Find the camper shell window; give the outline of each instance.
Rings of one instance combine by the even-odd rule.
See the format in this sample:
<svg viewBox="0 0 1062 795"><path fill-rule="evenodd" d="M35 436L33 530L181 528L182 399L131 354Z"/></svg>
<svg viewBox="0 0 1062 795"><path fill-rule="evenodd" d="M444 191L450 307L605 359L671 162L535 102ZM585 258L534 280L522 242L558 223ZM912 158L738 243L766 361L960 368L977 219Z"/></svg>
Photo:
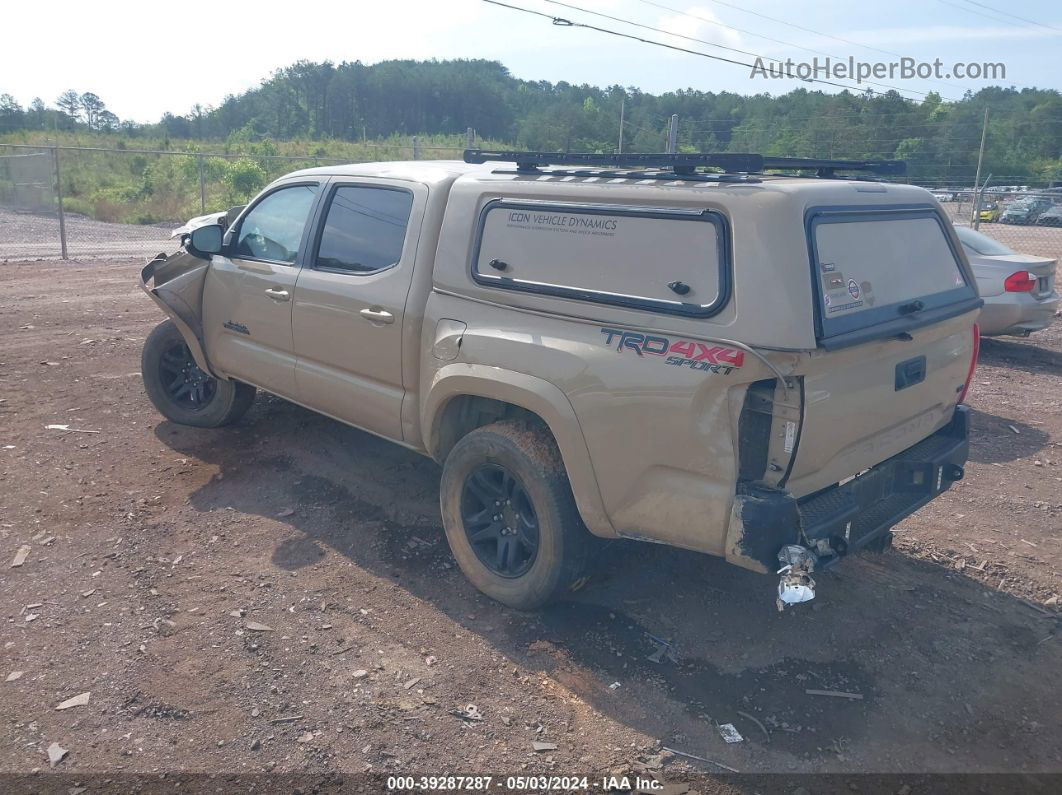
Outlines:
<svg viewBox="0 0 1062 795"><path fill-rule="evenodd" d="M662 208L499 200L488 203L480 214L470 273L477 283L494 287L692 317L708 317L721 310L729 296L730 276L726 221L720 213L704 209Z"/></svg>
<svg viewBox="0 0 1062 795"><path fill-rule="evenodd" d="M938 212L933 207L827 208L813 210L808 216L808 239L817 306L816 311L819 338L826 347L839 347L906 331L975 309L980 304L976 290L964 274L961 257Z"/></svg>

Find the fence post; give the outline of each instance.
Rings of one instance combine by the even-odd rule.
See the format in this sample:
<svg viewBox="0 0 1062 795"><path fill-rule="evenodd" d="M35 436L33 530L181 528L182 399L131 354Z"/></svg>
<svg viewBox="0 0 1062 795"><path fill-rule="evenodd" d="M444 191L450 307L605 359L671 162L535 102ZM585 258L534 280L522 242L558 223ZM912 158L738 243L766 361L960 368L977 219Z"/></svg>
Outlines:
<svg viewBox="0 0 1062 795"><path fill-rule="evenodd" d="M57 206L61 249L61 258L64 260L68 259L68 253L62 193L59 154L58 146L52 147L53 161L56 189Z"/></svg>
<svg viewBox="0 0 1062 795"><path fill-rule="evenodd" d="M412 160L419 160L419 142L417 136L412 136Z"/></svg>
<svg viewBox="0 0 1062 795"><path fill-rule="evenodd" d="M201 214L205 214L206 207L205 184L204 159L202 154L197 155L198 174L201 210Z"/></svg>

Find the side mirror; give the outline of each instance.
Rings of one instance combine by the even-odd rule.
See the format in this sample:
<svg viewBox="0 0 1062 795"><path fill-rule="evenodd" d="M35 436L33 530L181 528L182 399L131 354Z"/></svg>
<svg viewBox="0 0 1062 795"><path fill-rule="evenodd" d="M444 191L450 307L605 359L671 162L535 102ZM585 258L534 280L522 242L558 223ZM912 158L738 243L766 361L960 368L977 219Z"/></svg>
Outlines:
<svg viewBox="0 0 1062 795"><path fill-rule="evenodd" d="M199 227L192 231L188 243L190 253L207 259L210 255L220 253L222 249L224 231L221 226L216 224Z"/></svg>

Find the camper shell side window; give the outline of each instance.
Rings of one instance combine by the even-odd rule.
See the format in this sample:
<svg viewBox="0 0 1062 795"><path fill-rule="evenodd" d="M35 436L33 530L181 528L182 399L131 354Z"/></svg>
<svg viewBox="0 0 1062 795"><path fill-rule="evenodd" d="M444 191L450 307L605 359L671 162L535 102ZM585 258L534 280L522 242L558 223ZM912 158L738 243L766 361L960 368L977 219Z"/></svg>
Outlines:
<svg viewBox="0 0 1062 795"><path fill-rule="evenodd" d="M716 211L700 208L670 208L498 199L486 203L479 217L471 260L471 276L476 283L486 286L696 318L710 317L720 311L729 299L731 280L729 236L725 217Z"/></svg>

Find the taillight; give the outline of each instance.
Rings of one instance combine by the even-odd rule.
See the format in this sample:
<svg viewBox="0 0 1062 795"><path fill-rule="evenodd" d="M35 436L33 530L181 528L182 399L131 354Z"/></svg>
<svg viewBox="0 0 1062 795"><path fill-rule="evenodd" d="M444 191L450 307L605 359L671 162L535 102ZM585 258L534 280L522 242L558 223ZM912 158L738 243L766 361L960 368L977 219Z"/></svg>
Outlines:
<svg viewBox="0 0 1062 795"><path fill-rule="evenodd" d="M975 323L972 330L973 334L971 358L967 376L964 384L959 396L958 402L963 403L970 388L976 368L979 353L980 339L979 325Z"/></svg>
<svg viewBox="0 0 1062 795"><path fill-rule="evenodd" d="M1027 271L1018 271L1007 277L1004 281L1004 287L1006 292L1028 292L1033 290L1037 283L1037 277L1033 274Z"/></svg>

